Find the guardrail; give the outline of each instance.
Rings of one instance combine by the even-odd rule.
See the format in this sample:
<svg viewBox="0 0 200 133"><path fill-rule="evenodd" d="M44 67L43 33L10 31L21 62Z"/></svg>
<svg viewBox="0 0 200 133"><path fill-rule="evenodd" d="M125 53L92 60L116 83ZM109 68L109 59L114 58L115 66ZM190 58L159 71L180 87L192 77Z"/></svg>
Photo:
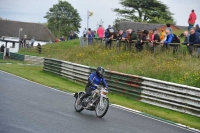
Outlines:
<svg viewBox="0 0 200 133"><path fill-rule="evenodd" d="M154 79L126 74L113 71L106 70L106 74L105 77L110 89L114 92L132 97L133 98L142 102L147 103L161 107L166 108L185 113L193 115L200 117L200 88L191 87L189 86L172 83ZM60 60L45 58L44 65L44 70L72 80L78 82L86 84L87 83L88 75L96 69L91 67Z"/></svg>
<svg viewBox="0 0 200 133"><path fill-rule="evenodd" d="M3 58L4 53L2 52L0 52L0 59L4 59Z"/></svg>
<svg viewBox="0 0 200 133"><path fill-rule="evenodd" d="M17 60L24 61L24 55L22 54L14 53L10 53L10 58L13 59Z"/></svg>
<svg viewBox="0 0 200 133"><path fill-rule="evenodd" d="M23 61L30 62L36 64L43 64L44 60L44 57L33 56L20 54L16 53L10 53L10 58L13 59ZM0 55L1 57L1 52Z"/></svg>

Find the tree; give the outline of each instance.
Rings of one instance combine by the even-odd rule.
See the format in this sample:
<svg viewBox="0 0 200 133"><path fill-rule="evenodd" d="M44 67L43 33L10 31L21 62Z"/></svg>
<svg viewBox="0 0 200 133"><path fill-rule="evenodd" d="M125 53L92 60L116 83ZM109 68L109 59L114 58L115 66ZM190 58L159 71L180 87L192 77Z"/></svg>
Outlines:
<svg viewBox="0 0 200 133"><path fill-rule="evenodd" d="M157 18L158 20L171 21L173 22L174 20L172 16L173 15L169 10L169 9L166 5L161 2L157 0L120 0L120 4L125 8L123 9L121 9L117 8L112 11L117 12L120 17L122 17L122 19L125 19L129 21L142 22L152 22L152 18L153 19ZM159 23L159 21L155 21L153 22Z"/></svg>
<svg viewBox="0 0 200 133"><path fill-rule="evenodd" d="M53 7L48 10L50 11L45 14L47 15L43 17L48 20L48 27L51 31L56 37L64 36L68 36L68 35L70 31L79 32L79 28L81 28L81 23L80 25L81 19L77 10L73 8L71 4L66 1L59 1L59 3L54 5L53 6Z"/></svg>

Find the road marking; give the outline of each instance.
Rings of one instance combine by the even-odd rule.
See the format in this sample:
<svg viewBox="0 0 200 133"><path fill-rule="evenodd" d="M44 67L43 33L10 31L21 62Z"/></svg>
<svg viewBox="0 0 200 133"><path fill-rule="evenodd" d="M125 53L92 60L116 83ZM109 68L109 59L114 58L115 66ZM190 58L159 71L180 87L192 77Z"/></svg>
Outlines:
<svg viewBox="0 0 200 133"><path fill-rule="evenodd" d="M196 133L200 133L200 130L193 128L188 127L184 125L177 123L168 121L167 119L166 122L163 118L163 120L161 120L157 118L151 117L148 115L142 114L144 113L130 108L128 108L120 105L114 104L110 104L110 106L115 108L129 112L135 114L151 119L167 124L177 127L181 128L182 129ZM35 82L32 81L16 75L0 70L1 72L14 76L29 82L45 87L61 93L64 93L68 95L72 95L70 96L74 95L74 93L66 92L50 87L39 83Z"/></svg>

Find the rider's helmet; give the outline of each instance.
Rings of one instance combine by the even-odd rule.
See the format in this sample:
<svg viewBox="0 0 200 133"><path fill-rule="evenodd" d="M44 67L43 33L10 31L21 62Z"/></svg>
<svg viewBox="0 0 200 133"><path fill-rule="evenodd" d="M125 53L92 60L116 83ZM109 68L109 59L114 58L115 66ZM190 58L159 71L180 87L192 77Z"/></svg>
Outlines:
<svg viewBox="0 0 200 133"><path fill-rule="evenodd" d="M104 68L102 67L98 67L96 71L98 75L98 76L103 77L105 72Z"/></svg>

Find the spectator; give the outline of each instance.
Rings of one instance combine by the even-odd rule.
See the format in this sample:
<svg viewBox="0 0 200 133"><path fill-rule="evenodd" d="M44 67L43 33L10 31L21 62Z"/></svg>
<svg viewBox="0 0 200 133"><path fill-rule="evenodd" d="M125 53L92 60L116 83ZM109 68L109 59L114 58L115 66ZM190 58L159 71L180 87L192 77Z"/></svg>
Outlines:
<svg viewBox="0 0 200 133"><path fill-rule="evenodd" d="M191 27L192 29L195 23L196 19L197 18L195 13L193 9L191 13L189 16L188 22L189 26L188 27L188 31L190 31Z"/></svg>
<svg viewBox="0 0 200 133"><path fill-rule="evenodd" d="M61 41L57 38L56 41L57 42Z"/></svg>
<svg viewBox="0 0 200 133"><path fill-rule="evenodd" d="M86 37L87 33L87 29L85 28L83 32L83 37Z"/></svg>
<svg viewBox="0 0 200 133"><path fill-rule="evenodd" d="M106 43L106 48L107 48L109 44L109 49L111 49L112 45L112 40L117 38L117 36L113 29L106 29L109 31L108 40Z"/></svg>
<svg viewBox="0 0 200 133"><path fill-rule="evenodd" d="M41 54L42 48L39 42L37 46L38 52L40 54Z"/></svg>
<svg viewBox="0 0 200 133"><path fill-rule="evenodd" d="M187 49L190 55L192 55L192 52L193 46L189 46L188 43L189 45L190 33L189 35L188 31L184 31L184 33L183 33L185 38L184 42L182 44L186 45L187 47Z"/></svg>
<svg viewBox="0 0 200 133"><path fill-rule="evenodd" d="M124 33L123 30L120 30L119 33L119 40L126 40L127 36L125 31Z"/></svg>
<svg viewBox="0 0 200 133"><path fill-rule="evenodd" d="M93 39L95 37L94 32L90 29L91 35Z"/></svg>
<svg viewBox="0 0 200 133"><path fill-rule="evenodd" d="M165 37L165 33L163 29L160 36L160 40L163 41L164 41Z"/></svg>
<svg viewBox="0 0 200 133"><path fill-rule="evenodd" d="M169 42L170 44L173 40L173 36L174 38L173 33L172 35L169 29L167 29L166 32L166 40L161 42L161 44L164 44L166 49L167 47L168 49Z"/></svg>
<svg viewBox="0 0 200 133"><path fill-rule="evenodd" d="M104 29L101 24L97 30L97 33L99 38L103 38L104 36Z"/></svg>
<svg viewBox="0 0 200 133"><path fill-rule="evenodd" d="M91 30L91 28L89 28L87 33L88 41L88 45L92 44L92 40L93 38Z"/></svg>
<svg viewBox="0 0 200 133"><path fill-rule="evenodd" d="M144 42L145 41L149 40L149 32L146 30L142 31L139 32L141 32L140 35L140 36L135 46L139 51L142 51Z"/></svg>
<svg viewBox="0 0 200 133"><path fill-rule="evenodd" d="M173 34L172 29L170 26L172 26L170 24L166 24L167 28L165 29L170 31L170 34Z"/></svg>
<svg viewBox="0 0 200 133"><path fill-rule="evenodd" d="M199 42L199 35L198 37L197 32L196 34L194 28L191 28L190 31L189 44L186 45L189 47L189 54L192 55L193 53L194 48L194 44L198 44Z"/></svg>
<svg viewBox="0 0 200 133"><path fill-rule="evenodd" d="M154 42L160 42L160 40L161 42L160 37L158 33L158 30L156 29L155 28L153 33L154 37L152 40Z"/></svg>
<svg viewBox="0 0 200 133"><path fill-rule="evenodd" d="M75 33L73 33L73 39L75 40L77 38L77 34Z"/></svg>
<svg viewBox="0 0 200 133"><path fill-rule="evenodd" d="M108 25L108 27L105 32L105 38L108 38L109 34L109 30L112 29L114 32L114 29L110 26L112 25Z"/></svg>
<svg viewBox="0 0 200 133"><path fill-rule="evenodd" d="M153 48L156 42L160 42L160 37L158 33L158 30L156 29L154 29L153 34L151 39L152 45L151 45Z"/></svg>
<svg viewBox="0 0 200 133"><path fill-rule="evenodd" d="M128 34L130 34L130 37L128 41L130 42L130 41L134 40L138 40L138 36L134 30L130 29L128 30Z"/></svg>
<svg viewBox="0 0 200 133"><path fill-rule="evenodd" d="M98 35L96 31L94 31L94 37L97 38L98 38Z"/></svg>
<svg viewBox="0 0 200 133"><path fill-rule="evenodd" d="M1 47L1 52L3 52L4 54L5 47L3 43Z"/></svg>
<svg viewBox="0 0 200 133"><path fill-rule="evenodd" d="M186 45L189 44L190 33L189 35L188 31L184 31L183 35L184 35L185 38L183 43L181 43Z"/></svg>
<svg viewBox="0 0 200 133"><path fill-rule="evenodd" d="M198 24L196 24L196 27L195 32L200 35L200 29Z"/></svg>
<svg viewBox="0 0 200 133"><path fill-rule="evenodd" d="M34 45L35 40L34 36L31 40L31 47L35 46Z"/></svg>

